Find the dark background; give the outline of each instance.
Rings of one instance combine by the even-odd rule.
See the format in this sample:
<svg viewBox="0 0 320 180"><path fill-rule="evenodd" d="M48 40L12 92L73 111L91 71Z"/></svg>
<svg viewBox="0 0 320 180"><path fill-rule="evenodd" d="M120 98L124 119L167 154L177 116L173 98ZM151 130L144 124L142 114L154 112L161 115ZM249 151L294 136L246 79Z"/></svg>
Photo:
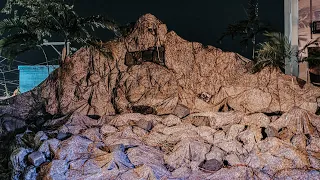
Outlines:
<svg viewBox="0 0 320 180"><path fill-rule="evenodd" d="M248 0L163 0L159 1L141 0L75 0L75 9L77 13L83 16L95 15L99 14L107 16L119 23L124 25L131 22L135 22L142 14L150 13L154 15L167 25L169 30L173 30L179 35L186 40L199 42L205 45L212 45L220 48L225 51L230 51L237 52L249 58L251 55L250 45L247 51L239 45L239 41L233 40L227 37L220 45L217 41L229 24L233 23L246 18L245 8L247 7ZM260 0L259 5L260 20L270 23L274 30L284 32L284 4L282 0ZM18 80L18 72L15 66L26 64L37 64L45 61L42 53L38 51L32 51L17 58L12 67L13 72L6 73L7 79L14 80ZM114 36L112 33L105 30L99 30L98 34L100 38L106 41ZM58 56L50 47L44 48L51 58ZM0 0L0 9L4 6L6 0ZM17 86L13 84L9 86L11 91ZM0 15L0 19L2 19L3 15Z"/></svg>

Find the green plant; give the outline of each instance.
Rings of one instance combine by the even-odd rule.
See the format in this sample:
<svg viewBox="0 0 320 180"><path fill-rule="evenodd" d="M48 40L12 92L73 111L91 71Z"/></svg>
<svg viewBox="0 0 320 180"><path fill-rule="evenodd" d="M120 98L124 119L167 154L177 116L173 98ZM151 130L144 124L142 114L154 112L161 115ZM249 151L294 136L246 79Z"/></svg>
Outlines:
<svg viewBox="0 0 320 180"><path fill-rule="evenodd" d="M42 44L48 40L56 39L65 42L65 47L68 47L67 43L83 45L95 45L96 39L91 33L98 28L103 28L111 30L117 35L119 34L118 26L115 22L102 16L80 17L74 10L74 5L67 0L7 0L5 7L0 11L5 14L7 17L0 22L0 34L3 38L0 41L0 45L1 55L10 59L14 58L20 54L35 49L41 49Z"/></svg>
<svg viewBox="0 0 320 180"><path fill-rule="evenodd" d="M291 44L288 38L281 33L277 32L267 32L263 34L267 37L267 41L259 44L259 50L256 52L257 54L256 62L253 67L253 72L257 72L267 66L275 68L280 68L284 73L285 63L285 59L291 59L291 57L295 55L295 51L292 49Z"/></svg>
<svg viewBox="0 0 320 180"><path fill-rule="evenodd" d="M259 17L258 6L258 0L248 0L248 7L246 11L247 18L234 24L230 24L227 29L225 33L220 37L219 42L220 42L227 36L231 36L233 40L235 36L239 36L243 39L239 43L247 48L250 41L252 45L252 59L255 60L255 52L257 41L257 35L261 34L265 31L269 30L269 29L268 25L267 25L261 21Z"/></svg>

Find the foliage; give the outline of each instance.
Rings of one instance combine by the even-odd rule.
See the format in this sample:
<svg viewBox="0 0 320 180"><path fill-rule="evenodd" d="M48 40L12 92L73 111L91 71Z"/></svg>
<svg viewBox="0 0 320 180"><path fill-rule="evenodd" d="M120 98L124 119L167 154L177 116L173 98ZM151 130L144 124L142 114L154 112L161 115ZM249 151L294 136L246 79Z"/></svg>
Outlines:
<svg viewBox="0 0 320 180"><path fill-rule="evenodd" d="M261 34L265 31L269 29L269 27L261 21L260 21L258 9L258 0L248 0L248 7L246 11L247 18L234 24L230 24L227 28L226 32L220 37L219 41L221 42L226 36L231 36L233 40L235 36L239 36L243 39L240 42L240 44L245 46L247 48L250 41L252 44L253 48L253 52L252 56L253 60L255 59L255 55L256 39L257 35Z"/></svg>
<svg viewBox="0 0 320 180"><path fill-rule="evenodd" d="M102 16L80 17L74 10L74 6L67 0L7 0L5 7L1 10L2 13L6 14L7 18L0 22L0 36L4 37L0 41L0 45L1 55L11 59L22 53L30 50L39 48L40 45L53 37L61 39L66 43L69 42L73 44L77 43L81 45L90 45L95 43L96 39L92 34L92 31L94 31L98 28L103 28L111 30L117 35L119 35L118 27L116 23Z"/></svg>
<svg viewBox="0 0 320 180"><path fill-rule="evenodd" d="M289 58L290 59L295 53L291 46L291 44L288 38L281 33L277 32L267 32L263 34L268 38L266 42L262 43L259 44L260 48L257 52L257 56L255 65L253 67L253 72L257 72L264 68L264 67L269 66L275 68L279 68L283 71L284 71L285 65L285 59Z"/></svg>

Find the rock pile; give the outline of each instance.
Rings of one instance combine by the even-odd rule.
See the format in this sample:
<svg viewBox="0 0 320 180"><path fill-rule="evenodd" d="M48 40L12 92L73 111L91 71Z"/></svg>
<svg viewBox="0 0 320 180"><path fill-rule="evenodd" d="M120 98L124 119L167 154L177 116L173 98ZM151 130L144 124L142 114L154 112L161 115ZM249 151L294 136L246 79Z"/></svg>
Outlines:
<svg viewBox="0 0 320 180"><path fill-rule="evenodd" d="M137 113L124 114L113 116L103 116L97 120L75 113L62 125L55 124L61 120L55 120L45 124L46 128L61 126L53 131L37 132L35 139L44 134L53 138L44 138L39 147L32 149L17 149L11 156L12 162L17 164L15 171L17 176L22 174L26 177L40 177L44 179L146 179L264 179L281 179L286 176L297 177L304 179L320 179L320 159L319 155L320 149L320 117L294 106L289 112L277 117L270 117L262 113L258 113L247 115L243 113L233 111L227 112L212 112L191 114L182 119L174 115L157 116L153 115L144 115ZM72 133L70 138L58 140L57 135Z"/></svg>
<svg viewBox="0 0 320 180"><path fill-rule="evenodd" d="M279 70L267 68L256 74L251 74L248 61L236 53L224 52L211 46L205 47L199 43L186 41L173 32L167 32L166 25L148 13L140 18L133 29L126 37L105 43L101 51L90 48L82 48L71 57L67 58L61 67L38 87L31 91L1 102L0 112L1 118L0 140L9 142L6 148L0 143L0 150L5 149L10 155L10 164L0 163L0 168L6 166L11 167L13 179L144 179L282 179L288 176L299 179L320 179L320 117L315 114L320 105L320 88L304 83L293 77L282 74ZM1 154L0 159L7 159Z"/></svg>

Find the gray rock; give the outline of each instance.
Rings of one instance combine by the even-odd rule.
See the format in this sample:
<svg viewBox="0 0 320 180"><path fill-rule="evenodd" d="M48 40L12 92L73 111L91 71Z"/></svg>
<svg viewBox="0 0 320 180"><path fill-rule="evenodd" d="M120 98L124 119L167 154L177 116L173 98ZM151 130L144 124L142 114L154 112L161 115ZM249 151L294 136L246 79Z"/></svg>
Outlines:
<svg viewBox="0 0 320 180"><path fill-rule="evenodd" d="M36 147L39 147L42 143L44 141L48 139L48 137L43 131L39 131L38 134L37 132L34 138L34 142Z"/></svg>
<svg viewBox="0 0 320 180"><path fill-rule="evenodd" d="M38 151L44 154L46 158L50 158L51 154L53 154L54 156L54 154L57 150L60 144L60 141L57 139L54 138L49 140L44 141L40 147L39 147Z"/></svg>
<svg viewBox="0 0 320 180"><path fill-rule="evenodd" d="M80 136L76 135L78 136L73 136L70 138L62 142L59 148L55 154L55 158L59 159L63 159L67 161L69 161L81 158L89 157L90 154L88 152L89 147L93 142L87 138L85 137Z"/></svg>
<svg viewBox="0 0 320 180"><path fill-rule="evenodd" d="M278 136L278 132L274 127L270 126L268 126L265 130L265 132L268 138L269 137L277 137Z"/></svg>
<svg viewBox="0 0 320 180"><path fill-rule="evenodd" d="M27 167L27 168L23 176L24 179L27 180L36 180L38 175L38 173L36 171L36 167L32 166L31 166Z"/></svg>
<svg viewBox="0 0 320 180"><path fill-rule="evenodd" d="M44 169L46 170L44 179L57 180L67 180L66 173L68 169L68 165L66 161L64 160L53 160L52 162L47 165L46 165Z"/></svg>
<svg viewBox="0 0 320 180"><path fill-rule="evenodd" d="M101 142L103 138L101 134L100 133L100 129L98 128L88 128L90 129L86 129L82 134L81 132L81 135L86 137L93 141L94 142Z"/></svg>
<svg viewBox="0 0 320 180"><path fill-rule="evenodd" d="M56 139L60 140L64 140L72 136L72 134L71 133L67 133L59 132L57 135Z"/></svg>
<svg viewBox="0 0 320 180"><path fill-rule="evenodd" d="M120 169L127 168L134 168L134 166L130 161L126 153L125 152L125 146L122 144L118 144L120 145L113 145L109 147L113 155L113 159L109 162L108 166L108 170L111 170L115 168L116 167Z"/></svg>
<svg viewBox="0 0 320 180"><path fill-rule="evenodd" d="M200 163L199 168L201 168L203 170L212 171L216 171L220 170L223 166L223 163L222 162L215 159L209 159L211 160L206 160Z"/></svg>
<svg viewBox="0 0 320 180"><path fill-rule="evenodd" d="M179 117L179 118L183 118L189 115L190 114L190 110L187 106L179 104L178 104L175 109L173 114Z"/></svg>
<svg viewBox="0 0 320 180"><path fill-rule="evenodd" d="M215 147L212 148L210 152L206 154L206 159L215 159L222 162L223 158L225 154L226 153L219 148L215 146Z"/></svg>
<svg viewBox="0 0 320 180"><path fill-rule="evenodd" d="M26 156L33 151L32 150L32 149L19 148L15 150L14 150L11 155L10 158L13 168L16 171L22 171L25 167L26 169L27 165L25 159L26 161Z"/></svg>
<svg viewBox="0 0 320 180"><path fill-rule="evenodd" d="M118 129L113 126L106 124L102 126L100 130L100 131L102 135L108 135L114 133L118 131Z"/></svg>
<svg viewBox="0 0 320 180"><path fill-rule="evenodd" d="M36 151L28 155L28 160L32 165L36 166L36 167L40 165L46 161L46 159L43 153L39 152L40 151Z"/></svg>
<svg viewBox="0 0 320 180"><path fill-rule="evenodd" d="M226 156L225 159L227 161L229 165L233 166L241 164L241 162L238 156L234 154L230 154Z"/></svg>
<svg viewBox="0 0 320 180"><path fill-rule="evenodd" d="M1 119L3 128L6 132L11 132L17 130L15 129L19 129L25 127L26 124L25 121L22 120L17 118L5 116Z"/></svg>
<svg viewBox="0 0 320 180"><path fill-rule="evenodd" d="M139 120L136 124L137 126L147 131L150 131L153 127L153 123L151 121Z"/></svg>

